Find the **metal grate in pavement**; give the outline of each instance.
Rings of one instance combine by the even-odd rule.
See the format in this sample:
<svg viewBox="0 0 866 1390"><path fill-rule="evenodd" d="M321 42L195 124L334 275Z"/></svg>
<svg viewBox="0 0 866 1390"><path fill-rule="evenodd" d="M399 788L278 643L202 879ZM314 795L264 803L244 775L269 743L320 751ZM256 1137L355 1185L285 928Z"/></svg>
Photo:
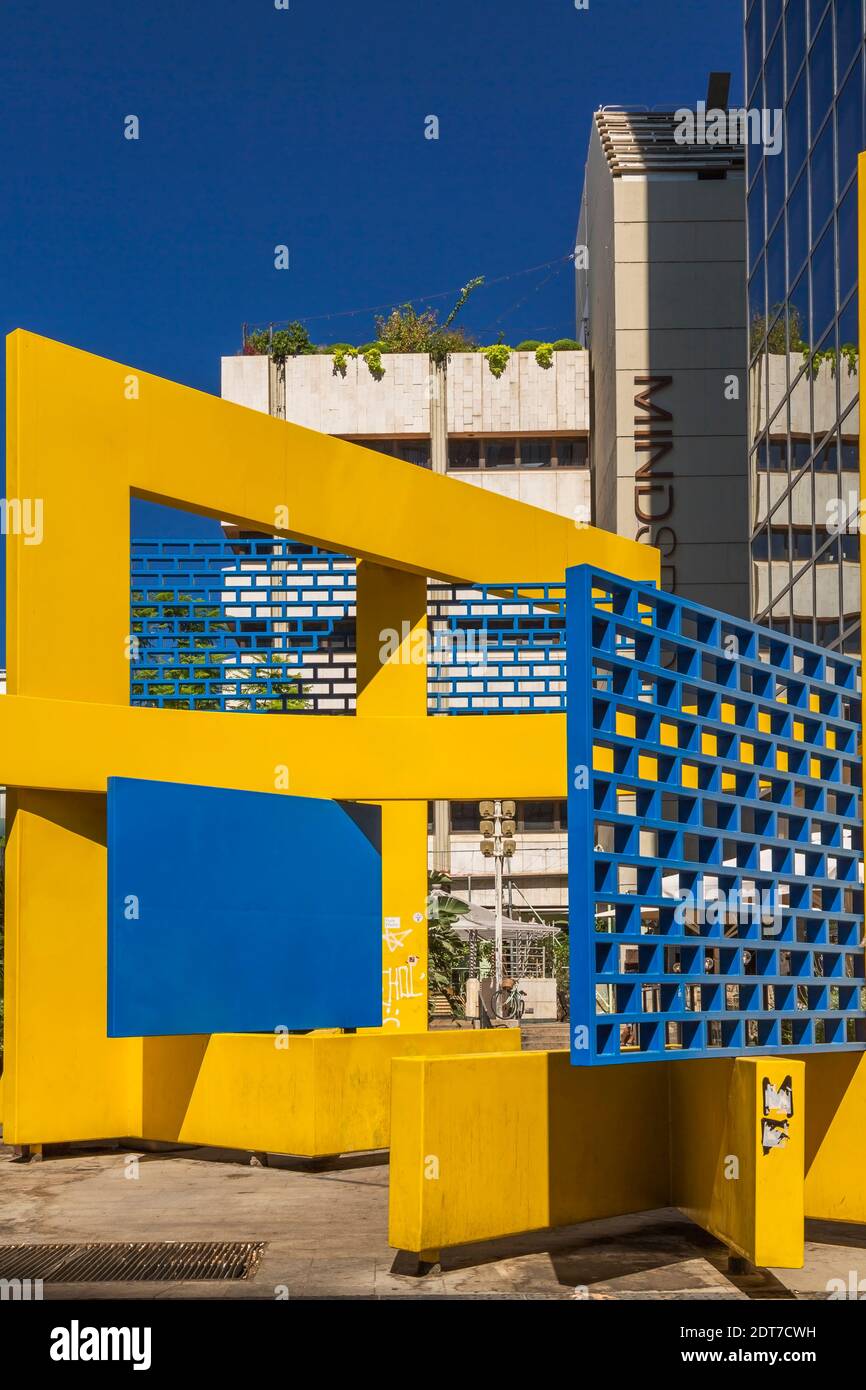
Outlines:
<svg viewBox="0 0 866 1390"><path fill-rule="evenodd" d="M171 1242L146 1243L25 1244L0 1247L0 1279L40 1279L47 1283L110 1282L220 1281L250 1279L255 1275L265 1248L265 1242Z"/></svg>

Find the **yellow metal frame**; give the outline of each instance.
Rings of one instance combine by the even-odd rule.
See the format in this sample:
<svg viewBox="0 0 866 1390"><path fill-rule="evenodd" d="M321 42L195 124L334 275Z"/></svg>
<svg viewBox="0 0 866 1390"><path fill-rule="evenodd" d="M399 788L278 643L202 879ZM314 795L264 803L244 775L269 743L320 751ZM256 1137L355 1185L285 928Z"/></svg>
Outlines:
<svg viewBox="0 0 866 1390"><path fill-rule="evenodd" d="M0 702L0 778L11 790L7 872L6 1066L3 1116L6 1141L20 1144L126 1135L153 1138L150 1119L162 1106L178 1119L231 1096L254 1091L259 1114L280 1103L274 1068L255 1071L248 1042L225 1035L203 1054L201 1039L109 1039L105 1036L106 886L105 787L109 775L130 775L229 787L381 801L383 807L383 905L385 917L400 918L401 931L383 940L384 1031L426 1029L426 801L483 797L499 784L518 797L564 796L567 775L562 716L520 716L519 736L503 741L499 721L481 717L427 718L425 665L406 659L413 635L426 624L426 578L493 583L523 573L536 582L562 583L567 566L584 562L631 579L658 580L660 559L654 550L227 402L20 330L8 339L8 496L42 500L45 535L38 546L15 534L8 541L8 697ZM358 715L274 720L129 708L129 507L135 495L358 556ZM223 1143L257 1147L255 1129L228 1110L217 1118ZM385 663L379 658L383 630L405 631L410 636Z"/></svg>

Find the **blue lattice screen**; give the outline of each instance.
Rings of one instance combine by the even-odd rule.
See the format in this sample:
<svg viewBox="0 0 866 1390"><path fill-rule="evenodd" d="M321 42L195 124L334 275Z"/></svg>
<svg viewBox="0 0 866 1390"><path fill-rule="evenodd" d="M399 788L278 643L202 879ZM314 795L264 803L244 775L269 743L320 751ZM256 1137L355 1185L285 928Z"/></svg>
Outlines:
<svg viewBox="0 0 866 1390"><path fill-rule="evenodd" d="M862 1048L865 1044L859 662L654 590L580 566L569 572L567 590L570 920L572 1061L579 1065L742 1053Z"/></svg>
<svg viewBox="0 0 866 1390"><path fill-rule="evenodd" d="M192 539L132 541L131 630L139 644L131 668L131 704L161 707L270 713L351 713L355 706L356 680L355 647L355 560L284 540L248 537L210 541ZM429 590L428 711L447 714L563 711L565 702L564 585L535 584L454 586L433 582Z"/></svg>

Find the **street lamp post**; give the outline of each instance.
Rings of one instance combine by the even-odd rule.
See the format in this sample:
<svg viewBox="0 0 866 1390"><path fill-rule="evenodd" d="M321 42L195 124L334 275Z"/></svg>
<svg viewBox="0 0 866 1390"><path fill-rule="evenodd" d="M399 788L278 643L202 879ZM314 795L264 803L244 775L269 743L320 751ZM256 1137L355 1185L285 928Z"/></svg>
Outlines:
<svg viewBox="0 0 866 1390"><path fill-rule="evenodd" d="M515 801L497 799L482 801L479 805L482 855L494 860L495 922L494 959L494 991L498 992L502 986L503 972L503 864L505 858L511 858L515 852L516 808Z"/></svg>

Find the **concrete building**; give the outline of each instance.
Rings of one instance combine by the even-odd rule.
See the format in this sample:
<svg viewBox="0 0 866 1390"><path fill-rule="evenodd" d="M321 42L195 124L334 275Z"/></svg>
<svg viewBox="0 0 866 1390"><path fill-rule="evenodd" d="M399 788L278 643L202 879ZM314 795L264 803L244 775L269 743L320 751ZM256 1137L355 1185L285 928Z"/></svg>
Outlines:
<svg viewBox="0 0 866 1390"><path fill-rule="evenodd" d="M754 618L792 636L849 652L860 651L859 394L856 155L864 146L864 24L861 0L812 0L808 13L803 0L772 3L750 0L744 5L747 105L784 114L782 150L774 155L756 143L747 146L750 385L752 605Z"/></svg>
<svg viewBox="0 0 866 1390"><path fill-rule="evenodd" d="M676 113L605 107L596 113L591 132L578 230L576 267L578 338L590 348L592 417L591 466L595 525L658 547L663 554L663 586L688 598L744 617L749 613L746 395L745 251L742 146L679 143Z"/></svg>
<svg viewBox="0 0 866 1390"><path fill-rule="evenodd" d="M333 356L322 354L295 357L277 365L264 356L235 356L222 359L222 397L329 434L360 442L427 467L436 467L435 446L441 433L444 446L441 470L456 478L567 516L589 520L589 363L585 352L556 352L549 368L540 367L533 352L514 352L502 376L495 378L482 354L457 352L450 357L446 372L439 372L426 354L391 354L383 357L384 375L378 380L360 357L346 361L344 374L335 370Z"/></svg>
<svg viewBox="0 0 866 1390"><path fill-rule="evenodd" d="M239 355L222 360L222 397L448 474L452 477L586 523L590 520L589 448L590 416L588 353L579 351L554 352L550 367L541 366L533 352L513 352L504 373L496 378L483 354L455 353L443 371L425 354L390 354L383 357L384 375L374 376L362 358L347 359L341 372L330 354L303 355L276 364L264 355ZM516 920L564 922L567 910L565 801L517 803L517 852L509 864L506 885L506 909ZM535 703L538 708L561 706L564 677L558 674L556 649L545 648L542 676L534 643L539 625L551 626L550 613L535 618L532 604L523 603L526 646L509 654L510 665L491 660L487 667L475 667L464 684L475 707ZM493 906L492 862L481 854L477 802L431 806L430 865L451 872L454 889L482 907ZM431 617L464 610L467 627L476 624L485 606L472 591L445 592L431 584ZM353 651L345 646L333 653L334 681L343 688L353 674ZM479 694L478 682L485 674L495 681L496 695ZM544 576L502 575L503 581L533 583ZM322 561L310 562L310 592L323 581L312 572ZM319 660L317 681L327 683L330 675ZM346 606L345 621L351 627L355 608ZM509 795L505 787L491 789L491 794Z"/></svg>

